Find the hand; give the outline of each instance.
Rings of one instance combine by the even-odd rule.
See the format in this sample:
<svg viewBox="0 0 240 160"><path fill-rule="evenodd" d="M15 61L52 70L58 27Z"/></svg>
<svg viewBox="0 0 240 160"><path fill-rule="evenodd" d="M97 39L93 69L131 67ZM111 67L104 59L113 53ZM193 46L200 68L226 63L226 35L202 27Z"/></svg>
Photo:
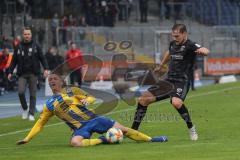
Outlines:
<svg viewBox="0 0 240 160"><path fill-rule="evenodd" d="M81 103L86 106L90 104L89 103L86 99L83 99L79 101L81 102Z"/></svg>
<svg viewBox="0 0 240 160"><path fill-rule="evenodd" d="M15 144L20 145L25 144L29 142L25 140L21 140L19 141Z"/></svg>
<svg viewBox="0 0 240 160"><path fill-rule="evenodd" d="M202 47L198 49L194 52L200 55L207 56L209 54L209 50L206 48Z"/></svg>
<svg viewBox="0 0 240 160"><path fill-rule="evenodd" d="M162 70L163 66L162 64L158 65L153 71L154 73L159 72Z"/></svg>
<svg viewBox="0 0 240 160"><path fill-rule="evenodd" d="M8 75L8 80L11 81L12 75L10 72Z"/></svg>
<svg viewBox="0 0 240 160"><path fill-rule="evenodd" d="M49 74L49 70L44 70L44 77L46 78Z"/></svg>

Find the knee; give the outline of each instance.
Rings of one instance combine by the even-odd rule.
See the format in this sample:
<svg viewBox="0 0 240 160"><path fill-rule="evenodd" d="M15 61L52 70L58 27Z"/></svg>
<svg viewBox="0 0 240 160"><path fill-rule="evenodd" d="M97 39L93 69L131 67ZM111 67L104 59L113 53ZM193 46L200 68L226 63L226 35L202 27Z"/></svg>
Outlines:
<svg viewBox="0 0 240 160"><path fill-rule="evenodd" d="M18 92L19 97L25 96L25 93L21 91Z"/></svg>
<svg viewBox="0 0 240 160"><path fill-rule="evenodd" d="M143 106L148 106L150 103L146 97L141 97L138 99L138 103L139 103Z"/></svg>
<svg viewBox="0 0 240 160"><path fill-rule="evenodd" d="M31 100L35 100L36 98L36 96L32 95L30 97Z"/></svg>
<svg viewBox="0 0 240 160"><path fill-rule="evenodd" d="M143 106L147 106L152 103L156 100L156 97L154 96L149 92L147 92L143 93L143 94L140 98L139 96L138 103L139 103Z"/></svg>
<svg viewBox="0 0 240 160"><path fill-rule="evenodd" d="M81 147L82 145L81 141L78 141L73 138L70 143L71 146L74 147Z"/></svg>
<svg viewBox="0 0 240 160"><path fill-rule="evenodd" d="M171 102L174 108L175 107L177 109L181 107L183 103L183 101L181 99L177 98L172 98Z"/></svg>

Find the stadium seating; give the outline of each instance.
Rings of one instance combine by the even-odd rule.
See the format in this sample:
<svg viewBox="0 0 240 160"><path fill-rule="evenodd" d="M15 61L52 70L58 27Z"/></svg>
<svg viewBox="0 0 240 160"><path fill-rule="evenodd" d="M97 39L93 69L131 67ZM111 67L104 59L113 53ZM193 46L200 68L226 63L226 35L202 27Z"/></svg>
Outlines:
<svg viewBox="0 0 240 160"><path fill-rule="evenodd" d="M207 0L209 1L203 0L197 0L191 1L189 0L189 2L193 4L196 8L193 12L198 21L204 24L211 25L238 25L240 20L239 18L240 6L237 1L231 0ZM218 8L218 7L220 7L220 13Z"/></svg>

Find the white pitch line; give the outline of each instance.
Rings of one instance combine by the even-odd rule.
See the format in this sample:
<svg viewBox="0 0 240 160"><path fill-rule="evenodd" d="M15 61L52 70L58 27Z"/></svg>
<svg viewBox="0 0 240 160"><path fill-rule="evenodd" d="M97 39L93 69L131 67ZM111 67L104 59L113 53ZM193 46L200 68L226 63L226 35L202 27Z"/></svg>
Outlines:
<svg viewBox="0 0 240 160"><path fill-rule="evenodd" d="M17 107L21 106L20 103L1 103L0 106L1 108L5 108L6 106L6 108L13 107Z"/></svg>
<svg viewBox="0 0 240 160"><path fill-rule="evenodd" d="M239 89L240 87L228 87L230 88L221 89L205 93L195 95L187 97L189 98L187 99L194 98L204 96L205 96L217 93L224 91L230 90ZM11 135L12 135L28 131L32 128L27 128L29 129L20 130L12 132L4 133L5 134L0 134L0 137ZM134 110L136 108L132 108L130 109L125 109L113 112L106 114L107 115L111 115L116 113L120 113L126 111ZM64 123L65 122L61 122L57 123L44 126L46 127L49 127L59 125ZM162 104L170 101L166 100L165 100L159 103Z"/></svg>
<svg viewBox="0 0 240 160"><path fill-rule="evenodd" d="M32 129L30 128L22 130L6 133L4 134L0 134L0 138L1 137L9 135L13 135L19 133L26 132L24 131L29 131ZM58 122L58 123L47 125L44 127L49 127L59 125L65 123L63 122Z"/></svg>

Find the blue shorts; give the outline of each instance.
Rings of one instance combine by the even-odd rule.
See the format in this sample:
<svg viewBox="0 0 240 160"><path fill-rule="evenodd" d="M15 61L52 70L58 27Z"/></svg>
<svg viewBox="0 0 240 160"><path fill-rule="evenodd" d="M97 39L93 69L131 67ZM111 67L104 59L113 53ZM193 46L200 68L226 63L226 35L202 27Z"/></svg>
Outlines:
<svg viewBox="0 0 240 160"><path fill-rule="evenodd" d="M108 130L108 129L112 128L115 122L115 121L105 117L99 116L101 117L97 117L88 121L82 122L82 127L79 128L74 131L73 136L81 136L86 139L89 139L94 132L101 134L107 132Z"/></svg>

